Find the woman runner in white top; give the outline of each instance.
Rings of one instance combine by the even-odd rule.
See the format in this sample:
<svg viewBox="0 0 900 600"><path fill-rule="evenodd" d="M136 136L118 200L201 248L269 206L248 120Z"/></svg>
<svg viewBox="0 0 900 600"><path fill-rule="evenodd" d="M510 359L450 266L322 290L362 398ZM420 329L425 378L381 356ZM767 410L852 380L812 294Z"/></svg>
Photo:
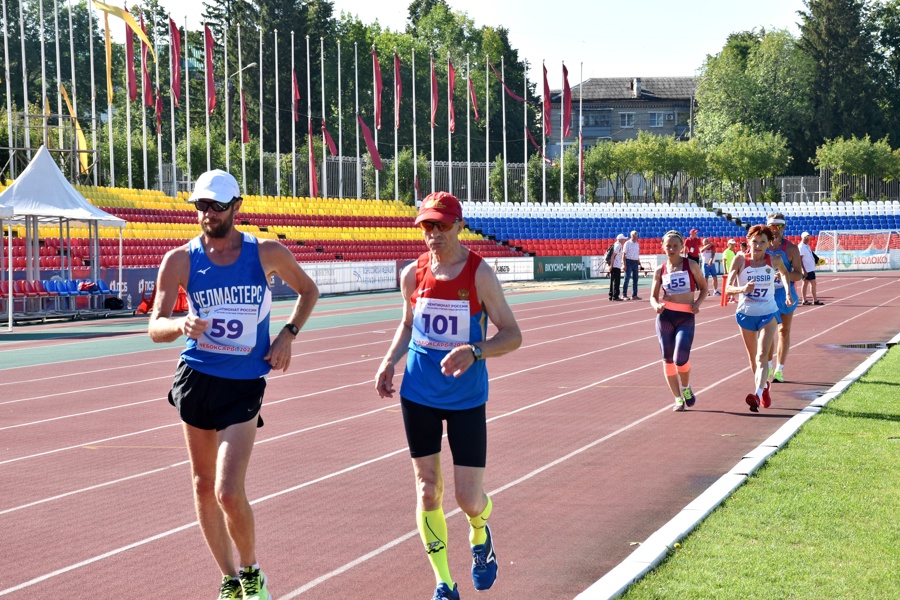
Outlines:
<svg viewBox="0 0 900 600"><path fill-rule="evenodd" d="M780 313L774 297L777 271L782 273L780 280L784 286L788 285L786 276L787 270L779 256L766 255L766 251L773 237L771 230L761 224L750 228L747 235L749 253L736 255L729 271L726 293L739 295L736 317L755 379L756 391L747 395L745 400L752 412L757 412L760 405L767 409L771 403L768 378L768 354L777 332L777 324L780 320ZM792 299L788 295L788 302L793 303Z"/></svg>

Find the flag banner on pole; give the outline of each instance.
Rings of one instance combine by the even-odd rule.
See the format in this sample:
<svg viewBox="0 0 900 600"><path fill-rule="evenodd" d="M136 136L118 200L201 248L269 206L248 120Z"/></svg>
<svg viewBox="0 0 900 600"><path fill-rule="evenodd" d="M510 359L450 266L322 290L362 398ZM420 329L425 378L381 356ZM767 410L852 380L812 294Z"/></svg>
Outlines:
<svg viewBox="0 0 900 600"><path fill-rule="evenodd" d="M401 67L401 62L395 51L394 56L394 70L395 92L395 106L394 110L395 114L395 129L399 131L400 125L400 106L402 95L402 83L400 71Z"/></svg>
<svg viewBox="0 0 900 600"><path fill-rule="evenodd" d="M497 71L493 64L489 62L489 64L494 73L497 78L502 84L504 88L509 96L516 100L527 104L526 100L512 91L512 90L506 83L501 76Z"/></svg>
<svg viewBox="0 0 900 600"><path fill-rule="evenodd" d="M419 181L417 176L414 180L415 200L417 204L419 199L421 196L420 197L419 186Z"/></svg>
<svg viewBox="0 0 900 600"><path fill-rule="evenodd" d="M241 108L241 115L242 137L242 144L246 144L250 141L248 125L247 121L246 108L246 104L242 88L240 92Z"/></svg>
<svg viewBox="0 0 900 600"><path fill-rule="evenodd" d="M309 162L310 184L311 196L315 198L319 197L319 192L315 159L313 140L313 130L312 119L308 118L308 158Z"/></svg>
<svg viewBox="0 0 900 600"><path fill-rule="evenodd" d="M137 97L137 86L135 69L134 64L134 34L131 28L126 23L126 76L129 101L134 102Z"/></svg>
<svg viewBox="0 0 900 600"><path fill-rule="evenodd" d="M156 90L156 101L155 101L157 129L157 136L161 135L161 118L163 110L163 104L161 92L159 87L157 85Z"/></svg>
<svg viewBox="0 0 900 600"><path fill-rule="evenodd" d="M579 130L579 194L583 196L585 188L584 175L584 157L583 134Z"/></svg>
<svg viewBox="0 0 900 600"><path fill-rule="evenodd" d="M105 39L107 87L108 104L112 105L114 97L112 78L111 61L112 63L112 54L108 16L108 14L104 13Z"/></svg>
<svg viewBox="0 0 900 600"><path fill-rule="evenodd" d="M216 105L216 97L214 77L213 59L214 49L214 41L211 30L208 25L205 28L206 54L206 76L208 92L207 93L208 112L211 116Z"/></svg>
<svg viewBox="0 0 900 600"><path fill-rule="evenodd" d="M551 95L546 66L543 66L543 86L544 90L543 105L543 133L546 137L550 137L552 134L552 112Z"/></svg>
<svg viewBox="0 0 900 600"><path fill-rule="evenodd" d="M171 61L172 65L171 78L171 88L176 107L179 103L181 94L181 67L180 63L181 49L181 40L180 33L174 21L170 18L169 22L171 42Z"/></svg>
<svg viewBox="0 0 900 600"><path fill-rule="evenodd" d="M468 81L469 92L471 97L472 104L474 111L474 116L476 121L479 121L478 106L476 94L471 78L469 78Z"/></svg>
<svg viewBox="0 0 900 600"><path fill-rule="evenodd" d="M541 147L537 144L532 135L528 129L526 129L526 133L529 140L534 147L538 152L544 161L552 166L555 166L552 160L546 157L541 150Z"/></svg>
<svg viewBox="0 0 900 600"><path fill-rule="evenodd" d="M141 30L138 24L126 10L93 0L94 6L106 15L110 14L123 20L142 41L150 47L150 51L156 61L156 56L151 44L144 31Z"/></svg>
<svg viewBox="0 0 900 600"><path fill-rule="evenodd" d="M431 127L434 128L438 107L438 85L434 65L433 54L431 57L431 93L432 97L431 116Z"/></svg>
<svg viewBox="0 0 900 600"><path fill-rule="evenodd" d="M381 128L382 98L383 84L379 61L374 46L373 47L371 52L373 59L373 64L375 84L375 128L380 131Z"/></svg>
<svg viewBox="0 0 900 600"><path fill-rule="evenodd" d="M357 114L357 120L361 128L368 151L372 160L373 165L376 170L383 170L383 165L370 129L364 122L359 114Z"/></svg>
<svg viewBox="0 0 900 600"><path fill-rule="evenodd" d="M455 133L455 110L453 101L455 90L455 69L448 57L448 91L449 113L449 127L450 133Z"/></svg>
<svg viewBox="0 0 900 600"><path fill-rule="evenodd" d="M568 80L568 73L567 68L563 64L563 80L564 84L563 93L563 120L564 124L563 133L563 137L568 137L570 134L572 115L572 95Z"/></svg>
<svg viewBox="0 0 900 600"><path fill-rule="evenodd" d="M296 75L295 71L292 68L292 74L293 92L292 97L294 113L294 119L297 123L299 120L298 102L301 98Z"/></svg>
<svg viewBox="0 0 900 600"><path fill-rule="evenodd" d="M326 127L326 122L323 117L321 124L321 129L326 140L327 146L333 157L338 155L336 145L333 139L328 131Z"/></svg>
<svg viewBox="0 0 900 600"><path fill-rule="evenodd" d="M148 62L147 57L150 46L141 39L141 46L142 74L142 86L144 98L144 106L149 107L154 107L153 88L147 66ZM146 37L146 29L142 12L140 18L140 26Z"/></svg>
<svg viewBox="0 0 900 600"><path fill-rule="evenodd" d="M64 85L60 83L60 91L68 109L69 113L73 120L74 124L78 147L83 150L87 149L87 142L85 136L76 116ZM89 170L89 157L88 152L79 151L78 154L81 174L88 174Z"/></svg>

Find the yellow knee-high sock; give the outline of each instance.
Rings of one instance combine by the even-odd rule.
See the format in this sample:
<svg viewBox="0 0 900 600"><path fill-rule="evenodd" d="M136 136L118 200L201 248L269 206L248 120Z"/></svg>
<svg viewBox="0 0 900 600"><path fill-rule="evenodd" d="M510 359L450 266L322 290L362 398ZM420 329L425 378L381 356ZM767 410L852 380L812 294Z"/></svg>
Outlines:
<svg viewBox="0 0 900 600"><path fill-rule="evenodd" d="M453 588L454 583L450 575L447 554L447 526L443 510L441 508L431 511L417 511L417 526L436 577L438 583L442 582Z"/></svg>
<svg viewBox="0 0 900 600"><path fill-rule="evenodd" d="M487 534L485 530L486 523L492 512L492 501L488 496L486 508L478 515L474 517L468 517L470 525L470 542L473 546L485 544L487 538Z"/></svg>

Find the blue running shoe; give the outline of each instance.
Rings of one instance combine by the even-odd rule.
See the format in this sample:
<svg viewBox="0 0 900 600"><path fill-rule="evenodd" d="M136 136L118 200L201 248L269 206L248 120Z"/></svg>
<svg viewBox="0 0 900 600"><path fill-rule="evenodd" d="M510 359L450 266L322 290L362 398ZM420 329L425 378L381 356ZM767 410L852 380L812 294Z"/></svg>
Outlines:
<svg viewBox="0 0 900 600"><path fill-rule="evenodd" d="M473 582L475 589L481 591L490 589L497 577L498 566L494 552L492 541L492 536L489 527L485 524L486 534L487 538L484 544L478 545L472 547L473 560L472 573Z"/></svg>
<svg viewBox="0 0 900 600"><path fill-rule="evenodd" d="M460 600L460 597L458 593L456 584L455 583L452 589L445 583L440 583L435 590L432 600Z"/></svg>

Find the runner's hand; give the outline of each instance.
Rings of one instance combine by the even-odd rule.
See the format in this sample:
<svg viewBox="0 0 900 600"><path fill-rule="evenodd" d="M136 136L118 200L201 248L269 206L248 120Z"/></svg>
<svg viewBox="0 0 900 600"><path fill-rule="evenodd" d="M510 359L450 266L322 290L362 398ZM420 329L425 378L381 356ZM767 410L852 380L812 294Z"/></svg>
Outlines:
<svg viewBox="0 0 900 600"><path fill-rule="evenodd" d="M201 335L209 326L209 321L200 318L197 315L189 313L184 319L183 328L183 333L189 338L198 340Z"/></svg>
<svg viewBox="0 0 900 600"><path fill-rule="evenodd" d="M383 363L376 375L376 391L381 398L393 398L393 393L396 391L392 382L394 374L394 366L389 363Z"/></svg>
<svg viewBox="0 0 900 600"><path fill-rule="evenodd" d="M455 348L445 356L441 363L441 369L443 374L448 376L459 377L475 362L475 358L471 348L467 345L463 345Z"/></svg>

